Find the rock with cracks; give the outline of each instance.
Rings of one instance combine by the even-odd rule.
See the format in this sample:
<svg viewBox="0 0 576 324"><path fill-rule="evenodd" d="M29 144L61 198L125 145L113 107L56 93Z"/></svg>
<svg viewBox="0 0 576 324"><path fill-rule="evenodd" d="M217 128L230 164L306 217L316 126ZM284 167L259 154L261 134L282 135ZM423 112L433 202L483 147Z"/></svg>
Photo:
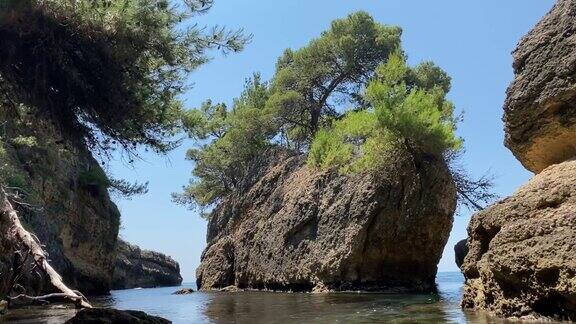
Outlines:
<svg viewBox="0 0 576 324"><path fill-rule="evenodd" d="M469 235L469 252L462 267L466 279L463 301L463 306L470 309L483 310L500 317L511 317L531 319L540 318L576 319L576 161L569 161L548 168L524 185L513 195L477 214L473 217L468 229Z"/></svg>
<svg viewBox="0 0 576 324"><path fill-rule="evenodd" d="M377 172L352 175L342 175L334 171L323 171L307 166L303 157L278 154L262 167L255 183L246 191L227 198L212 213L208 228L208 244L197 272L197 282L200 289L209 290L232 286L242 289L246 288L301 291L351 290L426 291L433 290L437 266L451 229L456 202L455 184L445 163L429 157L417 158L405 153L400 153Z"/></svg>
<svg viewBox="0 0 576 324"><path fill-rule="evenodd" d="M88 294L107 294L111 287L119 225L120 214L115 204L111 200L106 186L90 175L103 173L101 168L88 150L77 143L65 140L62 144L49 148L20 146L4 142L1 148L6 151L15 170L22 174L24 184L27 192L33 193L33 197L26 201L32 206L15 205L22 222L27 230L34 234L46 247L52 265L70 287ZM9 225L0 221L0 294L7 294L11 289L14 267L18 268L21 263L27 263L20 252L25 251L11 235ZM47 122L30 117L31 128L14 124L8 119L5 125L7 137L26 136L39 133L38 138L45 139L62 138L62 134ZM50 292L47 284L28 271L18 279L18 284L26 289L26 294L37 295ZM10 183L0 183L0 186L10 187ZM59 154L51 153L59 149Z"/></svg>
<svg viewBox="0 0 576 324"><path fill-rule="evenodd" d="M543 18L530 33L523 38L514 53L515 80L508 89L504 116L506 136L505 144L528 170L536 173L553 164L562 162L576 155L576 0L559 0L550 13Z"/></svg>
<svg viewBox="0 0 576 324"><path fill-rule="evenodd" d="M179 286L182 282L179 264L170 257L154 251L143 250L136 246L119 239L117 248L116 265L114 272L112 285L113 289L128 289L140 287L145 288L173 286Z"/></svg>

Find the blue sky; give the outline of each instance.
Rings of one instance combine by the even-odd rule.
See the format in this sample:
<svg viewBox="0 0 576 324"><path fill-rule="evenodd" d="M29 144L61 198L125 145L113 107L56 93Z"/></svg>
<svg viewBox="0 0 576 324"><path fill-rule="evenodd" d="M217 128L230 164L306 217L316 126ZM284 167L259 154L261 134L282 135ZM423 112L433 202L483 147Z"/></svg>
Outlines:
<svg viewBox="0 0 576 324"><path fill-rule="evenodd" d="M504 101L506 88L513 77L511 52L519 40L553 5L553 0L444 0L440 1L408 0L349 0L345 1L323 0L306 1L302 0L268 1L264 0L216 0L214 8L206 15L194 20L201 25L223 25L233 29L241 27L253 35L253 40L243 53L225 56L214 54L214 60L193 73L189 79L194 85L184 97L188 107L196 107L207 98L228 103L241 92L245 78L256 72L261 72L264 79L272 77L277 57L288 47L299 48L328 28L331 21L359 10L368 11L379 23L399 25L403 28L403 45L411 64L430 59L451 74L453 82L450 98L459 110L465 110L465 120L459 127L459 135L465 139L466 153L461 161L473 176L479 176L489 169L497 176L495 191L502 196L509 195L531 176L503 145L502 105ZM192 167L184 158L189 141L165 157L143 152L143 159L130 168L119 160L110 163L110 170L114 177L149 182L149 193L131 200L117 200L122 214L121 237L144 248L165 252L180 262L184 281L194 281L196 268L205 244L206 222L195 213L171 202L170 193L180 190L188 181ZM439 266L440 271L456 271L452 247L459 240L466 237L466 228L471 214L465 211L455 218L453 231Z"/></svg>

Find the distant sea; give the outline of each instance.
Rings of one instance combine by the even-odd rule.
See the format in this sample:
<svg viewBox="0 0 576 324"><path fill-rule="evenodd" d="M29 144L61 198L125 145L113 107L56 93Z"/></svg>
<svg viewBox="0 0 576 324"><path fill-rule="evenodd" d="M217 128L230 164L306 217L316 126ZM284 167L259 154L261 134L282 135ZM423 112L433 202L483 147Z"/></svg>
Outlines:
<svg viewBox="0 0 576 324"><path fill-rule="evenodd" d="M188 295L171 295L175 291L182 288L195 288L195 284L188 284L178 287L113 291L110 296L91 298L92 303L97 306L139 310L168 319L176 323L365 323L505 323L481 315L462 312L459 306L462 293L463 276L458 272L444 272L437 275L438 294L399 294L359 293L334 293L322 294L300 293L245 292L235 293L208 293L198 292ZM5 319L9 323L61 323L75 314L73 309L55 307L50 309L24 309L13 312Z"/></svg>

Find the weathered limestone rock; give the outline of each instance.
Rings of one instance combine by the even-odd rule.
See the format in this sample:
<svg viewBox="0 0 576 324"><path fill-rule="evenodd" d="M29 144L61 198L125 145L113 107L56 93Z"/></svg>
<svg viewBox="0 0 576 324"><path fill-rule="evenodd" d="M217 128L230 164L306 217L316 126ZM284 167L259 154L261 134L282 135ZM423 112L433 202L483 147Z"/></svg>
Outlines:
<svg viewBox="0 0 576 324"><path fill-rule="evenodd" d="M576 161L569 161L549 167L536 176L513 195L477 214L473 217L468 229L470 250L462 267L466 279L463 304L465 308L484 310L501 317L535 318L540 317L555 317L563 319L576 319Z"/></svg>
<svg viewBox="0 0 576 324"><path fill-rule="evenodd" d="M41 243L46 245L51 264L63 277L65 283L70 287L81 291L86 294L97 294L106 293L110 290L114 265L120 214L114 203L110 199L106 187L91 175L103 173L98 163L86 149L76 143L64 140L59 144L55 144L56 139L61 139L62 135L48 123L33 119L31 128L6 124L7 139L19 136L34 136L39 143L31 146L15 144L11 142L5 142L2 147L10 158L10 162L21 177L22 186L30 193L32 208L16 205L21 221L26 229L36 235ZM0 223L0 294L6 294L10 287L13 274L14 264L29 263L15 253L22 248L15 240L8 225ZM27 293L32 295L39 294L49 287L30 272L24 271L25 276L19 278L18 283L27 289Z"/></svg>
<svg viewBox="0 0 576 324"><path fill-rule="evenodd" d="M126 324L167 324L172 322L163 318L149 315L141 311L108 309L100 308L94 308L90 309L84 309L80 311L71 319L65 322L68 324L109 324L119 323Z"/></svg>
<svg viewBox="0 0 576 324"><path fill-rule="evenodd" d="M208 245L202 256L202 262L197 272L198 287L203 290L218 289L232 285L241 289L246 288L305 291L361 289L365 290L424 291L433 290L437 266L451 229L456 202L455 186L450 173L444 162L428 158L417 158L400 153L387 166L372 174L341 175L336 172L318 170L306 166L303 157L278 154L263 170L257 181L247 192L238 194L222 202L213 213L208 228Z"/></svg>
<svg viewBox="0 0 576 324"><path fill-rule="evenodd" d="M466 278L462 307L487 311L496 316L531 319L537 318L576 319L576 161L572 159L576 154L576 0L559 0L554 7L520 43L514 54L516 78L509 88L505 108L506 144L525 167L538 174L512 196L474 215L468 229L468 246L470 250L461 268Z"/></svg>
<svg viewBox="0 0 576 324"><path fill-rule="evenodd" d="M113 289L129 289L138 287L147 288L169 286L177 286L181 284L182 280L179 264L170 257L157 252L145 250L141 250L138 246L132 245L122 240L118 240L116 267L114 271L113 282Z"/></svg>
<svg viewBox="0 0 576 324"><path fill-rule="evenodd" d="M576 155L576 0L559 0L555 6L536 26L533 30L522 39L514 53L514 68L516 76L507 93L504 118L506 135L505 144L528 170L536 173L553 164L562 162Z"/></svg>

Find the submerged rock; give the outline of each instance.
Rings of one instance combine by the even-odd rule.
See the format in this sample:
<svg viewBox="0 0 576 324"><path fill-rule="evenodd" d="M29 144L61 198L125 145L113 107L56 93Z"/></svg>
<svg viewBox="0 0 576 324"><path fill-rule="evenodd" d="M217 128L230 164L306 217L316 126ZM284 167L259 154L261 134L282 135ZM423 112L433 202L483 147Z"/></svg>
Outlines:
<svg viewBox="0 0 576 324"><path fill-rule="evenodd" d="M179 264L170 257L157 252L145 250L141 250L138 246L132 245L122 240L118 240L116 263L113 279L113 289L147 288L169 286L179 286L182 282Z"/></svg>
<svg viewBox="0 0 576 324"><path fill-rule="evenodd" d="M183 288L185 289L181 289L173 293L173 295L186 295L194 293L194 290L191 288Z"/></svg>
<svg viewBox="0 0 576 324"><path fill-rule="evenodd" d="M553 164L562 162L576 155L576 0L559 0L555 6L536 26L533 30L522 39L514 53L514 68L516 76L508 90L504 116L506 136L505 144L527 169L536 173Z"/></svg>
<svg viewBox="0 0 576 324"><path fill-rule="evenodd" d="M377 172L351 175L342 175L334 171L321 171L307 166L303 156L290 156L284 152L275 155L260 168L255 183L246 191L227 198L213 211L208 227L208 245L203 254L201 264L197 271L197 282L199 289L208 290L232 286L242 289L246 288L299 291L360 289L364 290L427 291L433 289L437 266L451 229L456 202L455 184L445 163L431 158L417 158L401 153Z"/></svg>
<svg viewBox="0 0 576 324"><path fill-rule="evenodd" d="M513 195L477 214L473 217L468 229L470 250L462 267L466 279L464 292L463 307L484 310L501 317L555 317L563 319L576 319L576 161L569 161L549 167L524 185Z"/></svg>
<svg viewBox="0 0 576 324"><path fill-rule="evenodd" d="M71 319L65 322L68 324L112 324L116 323L129 324L166 324L172 322L163 318L149 315L141 311L94 308L91 309L84 309L80 311Z"/></svg>

